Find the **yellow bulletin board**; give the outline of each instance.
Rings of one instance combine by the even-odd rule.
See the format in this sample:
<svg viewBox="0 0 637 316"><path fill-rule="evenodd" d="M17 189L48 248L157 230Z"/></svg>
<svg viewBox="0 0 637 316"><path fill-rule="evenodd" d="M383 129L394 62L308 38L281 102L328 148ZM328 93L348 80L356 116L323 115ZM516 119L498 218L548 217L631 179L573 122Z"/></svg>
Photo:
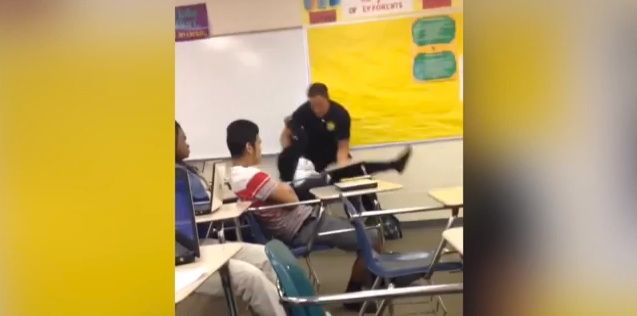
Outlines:
<svg viewBox="0 0 637 316"><path fill-rule="evenodd" d="M330 90L330 97L347 108L352 118L351 141L353 145L366 145L461 136L463 132L462 76L463 34L463 14L459 12L447 15L401 18L349 24L314 27L308 28L308 41L311 75L312 80L327 84Z"/></svg>

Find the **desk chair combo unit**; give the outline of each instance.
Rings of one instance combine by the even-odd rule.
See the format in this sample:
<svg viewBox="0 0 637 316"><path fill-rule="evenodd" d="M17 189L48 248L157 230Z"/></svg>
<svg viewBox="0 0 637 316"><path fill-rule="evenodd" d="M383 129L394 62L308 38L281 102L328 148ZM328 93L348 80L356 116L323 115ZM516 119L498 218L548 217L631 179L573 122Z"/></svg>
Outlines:
<svg viewBox="0 0 637 316"><path fill-rule="evenodd" d="M444 230L443 235L435 252L434 253L433 263L438 263L442 256L449 253L453 253L453 251L447 249L448 241L444 232L449 236L449 231L452 231L451 235L454 242L458 242L458 234L460 235L460 247L454 247L453 243L451 244L455 251L459 252L462 258L463 253L461 245L462 243L462 227L459 234L458 231L453 229L454 224L458 218L460 209L463 207L463 186L458 186L456 187L442 188L429 191L430 196L443 205L443 209L451 209L451 215ZM431 278L431 273L428 273L427 278Z"/></svg>
<svg viewBox="0 0 637 316"><path fill-rule="evenodd" d="M303 245L293 245L289 247L294 256L304 258L309 272L309 278L317 292L320 286L320 281L318 275L311 262L310 256L312 252L333 249L332 246L316 241L317 236L318 237L351 232L354 228L329 231L325 232L319 232L325 217L325 205L320 203L319 199L296 202L251 208L243 215L247 221L256 242L265 245L268 241L272 240L272 236L267 232L262 229L259 221L253 213L255 211L261 211L284 207L291 207L303 205L314 205L318 223L315 227L311 237L307 244ZM365 229L376 229L380 231L380 225L375 226L365 227Z"/></svg>
<svg viewBox="0 0 637 316"><path fill-rule="evenodd" d="M423 251L417 251L402 253L392 253L380 254L375 251L364 230L363 220L370 216L377 216L378 212L398 214L399 213L418 212L440 210L440 207L430 208L410 208L391 210L368 212L357 210L347 198L341 197L347 213L356 231L358 244L368 269L376 276L371 289L375 290L383 283L389 288L402 284L409 284L419 279L423 280L429 285L433 285L431 278L434 271L445 271L449 272L462 270L463 266L461 262L439 262L433 252ZM377 309L380 313L389 306L391 315L393 311L391 300L382 300ZM438 312L441 306L445 315L447 310L441 297L437 295L437 303L435 308L432 312ZM359 315L363 315L369 301L365 301L362 306Z"/></svg>
<svg viewBox="0 0 637 316"><path fill-rule="evenodd" d="M238 315L236 304L232 290L230 275L227 262L242 247L237 244L212 245L200 247L196 225L195 212L187 169L181 166L176 166L175 173L176 190L175 195L175 228L176 232L175 281L175 303L178 303L192 293L207 279L215 272L219 271L228 309L231 315ZM190 278L193 273L197 274L195 279Z"/></svg>
<svg viewBox="0 0 637 316"><path fill-rule="evenodd" d="M239 217L244 211L248 207L241 203L236 203L236 200L223 199L223 187L225 182L224 178L226 173L225 166L221 163L212 163L212 175L211 180L203 179L210 184L210 199L206 199L201 201L194 201L196 218L198 224L208 223L207 228L200 232L206 232L199 237L209 238L211 233L224 235L226 230L234 230L235 240L242 241L242 236L241 229L245 227L241 225ZM221 226L217 230L213 226L213 222L220 222ZM233 221L233 224L228 227L225 224L226 221Z"/></svg>
<svg viewBox="0 0 637 316"><path fill-rule="evenodd" d="M281 300L290 316L320 316L329 315L321 305L364 301L381 299L385 301L402 297L427 296L462 293L464 284L455 284L420 286L401 288L391 288L383 290L372 290L341 294L317 296L314 288L303 270L299 265L296 258L285 244L278 240L272 240L266 244L266 253L278 277L278 287ZM384 309L378 309L376 315L382 315Z"/></svg>

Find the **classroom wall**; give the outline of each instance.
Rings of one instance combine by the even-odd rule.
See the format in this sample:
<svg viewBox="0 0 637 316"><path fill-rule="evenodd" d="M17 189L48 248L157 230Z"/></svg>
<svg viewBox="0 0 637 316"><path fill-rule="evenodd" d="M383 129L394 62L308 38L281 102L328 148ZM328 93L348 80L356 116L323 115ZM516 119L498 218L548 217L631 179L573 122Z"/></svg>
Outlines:
<svg viewBox="0 0 637 316"><path fill-rule="evenodd" d="M381 174L379 178L397 182L404 185L404 189L396 192L385 194L380 197L381 204L385 208L403 207L435 204L427 195L427 191L432 188L459 185L463 184L463 139L450 140L425 142L413 145L413 156L404 174L400 175L393 173ZM248 0L175 0L176 5L183 5L203 2L207 3L210 22L212 26L212 31L215 35L241 32L258 31L297 26L301 25L301 0L264 0L260 1ZM356 149L352 152L355 159L376 160L392 159L401 151L402 146L386 146L367 149ZM417 220L447 218L450 213L446 211L425 213L417 213L400 216L401 220ZM276 168L276 158L272 156L265 156L261 167L273 175L278 175Z"/></svg>
<svg viewBox="0 0 637 316"><path fill-rule="evenodd" d="M211 31L213 35L231 34L234 33L256 31L299 26L302 24L302 2L299 0L195 0L173 0L176 6L202 3L206 3Z"/></svg>

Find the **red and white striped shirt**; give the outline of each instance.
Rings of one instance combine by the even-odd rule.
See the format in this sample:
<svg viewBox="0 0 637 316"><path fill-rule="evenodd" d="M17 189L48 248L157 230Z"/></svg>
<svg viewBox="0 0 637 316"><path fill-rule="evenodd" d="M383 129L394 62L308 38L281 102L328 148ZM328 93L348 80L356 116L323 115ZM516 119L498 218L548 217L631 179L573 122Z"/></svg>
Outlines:
<svg viewBox="0 0 637 316"><path fill-rule="evenodd" d="M277 180L273 179L266 173L255 167L232 166L231 170L230 179L230 184L233 191L241 201L251 201L253 207L265 205L269 197L279 183ZM311 214L312 208L308 206L299 206L292 210L281 208L256 212L255 214L266 227L267 231L276 237L288 242L292 240L304 222Z"/></svg>

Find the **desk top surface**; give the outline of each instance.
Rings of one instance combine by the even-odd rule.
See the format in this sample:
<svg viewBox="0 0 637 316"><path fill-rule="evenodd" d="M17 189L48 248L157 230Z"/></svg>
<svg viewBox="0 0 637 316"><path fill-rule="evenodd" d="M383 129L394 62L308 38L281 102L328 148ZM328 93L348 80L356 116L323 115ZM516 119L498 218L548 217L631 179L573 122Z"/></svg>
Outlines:
<svg viewBox="0 0 637 316"><path fill-rule="evenodd" d="M187 264L181 265L175 267L175 303L180 302L192 293L232 257L241 249L242 245L238 243L224 243L226 244L205 245L200 247L200 256L195 262ZM184 282L188 284L183 285Z"/></svg>
<svg viewBox="0 0 637 316"><path fill-rule="evenodd" d="M459 206L463 206L463 186L455 186L457 187L439 188L428 191L429 195L442 204L446 206L452 206L450 207Z"/></svg>
<svg viewBox="0 0 637 316"><path fill-rule="evenodd" d="M343 192L336 187L332 185L314 188L310 190L310 193L314 195L317 198L323 200L334 200L339 199L341 194L346 197L357 196L375 193L379 193L393 191L403 188L401 184L394 183L382 180L375 179L378 183L378 187L369 189L358 190Z"/></svg>
<svg viewBox="0 0 637 316"><path fill-rule="evenodd" d="M457 227L455 228L448 229L444 231L443 231L442 235L445 240L462 255L463 253L463 227Z"/></svg>
<svg viewBox="0 0 637 316"><path fill-rule="evenodd" d="M241 216L250 206L252 202L237 202L235 203L223 204L219 209L209 214L201 215L196 216L196 223L203 223L207 222L223 220L235 218Z"/></svg>

